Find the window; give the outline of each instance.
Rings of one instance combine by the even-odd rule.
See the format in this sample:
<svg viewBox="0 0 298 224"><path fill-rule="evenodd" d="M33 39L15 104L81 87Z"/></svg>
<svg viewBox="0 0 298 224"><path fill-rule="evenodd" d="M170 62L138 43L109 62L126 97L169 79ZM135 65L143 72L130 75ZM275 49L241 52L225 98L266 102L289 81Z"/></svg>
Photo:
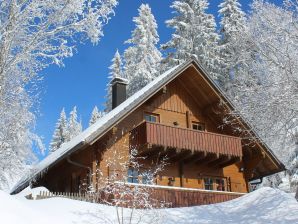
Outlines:
<svg viewBox="0 0 298 224"><path fill-rule="evenodd" d="M128 171L127 182L130 183L137 183L139 182L138 177L138 171L135 169L131 167L128 169Z"/></svg>
<svg viewBox="0 0 298 224"><path fill-rule="evenodd" d="M204 183L204 187L206 190L210 190L225 191L229 188L227 184L228 183L228 179L224 177L205 177L204 179L203 177Z"/></svg>
<svg viewBox="0 0 298 224"><path fill-rule="evenodd" d="M216 179L216 190L221 191L225 191L225 183L224 179Z"/></svg>
<svg viewBox="0 0 298 224"><path fill-rule="evenodd" d="M192 129L194 130L205 131L205 124L197 122L192 122Z"/></svg>
<svg viewBox="0 0 298 224"><path fill-rule="evenodd" d="M146 113L145 112L144 117L145 121L149 122L158 123L159 123L159 116L158 114Z"/></svg>
<svg viewBox="0 0 298 224"><path fill-rule="evenodd" d="M206 190L213 190L213 179L211 178L204 178L204 186Z"/></svg>

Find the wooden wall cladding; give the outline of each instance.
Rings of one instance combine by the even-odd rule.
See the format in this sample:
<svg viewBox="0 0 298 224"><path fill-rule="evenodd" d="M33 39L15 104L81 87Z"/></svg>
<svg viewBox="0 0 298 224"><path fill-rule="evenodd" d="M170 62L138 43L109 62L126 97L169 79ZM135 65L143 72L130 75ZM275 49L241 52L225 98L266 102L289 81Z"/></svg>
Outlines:
<svg viewBox="0 0 298 224"><path fill-rule="evenodd" d="M192 98L190 94L187 93L181 85L179 85L179 82L171 82L165 89L162 93L158 94L149 101L149 105L152 107L180 113L186 113L186 111L194 111L193 109L199 105L194 104L194 99Z"/></svg>

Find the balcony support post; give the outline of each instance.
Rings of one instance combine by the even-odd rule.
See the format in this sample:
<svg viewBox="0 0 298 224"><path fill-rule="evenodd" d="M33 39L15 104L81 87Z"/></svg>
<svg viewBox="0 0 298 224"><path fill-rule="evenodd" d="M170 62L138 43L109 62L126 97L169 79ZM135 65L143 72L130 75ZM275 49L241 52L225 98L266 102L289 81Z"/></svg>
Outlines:
<svg viewBox="0 0 298 224"><path fill-rule="evenodd" d="M183 187L184 171L184 163L185 162L181 161L179 163L179 169L180 183L180 187Z"/></svg>

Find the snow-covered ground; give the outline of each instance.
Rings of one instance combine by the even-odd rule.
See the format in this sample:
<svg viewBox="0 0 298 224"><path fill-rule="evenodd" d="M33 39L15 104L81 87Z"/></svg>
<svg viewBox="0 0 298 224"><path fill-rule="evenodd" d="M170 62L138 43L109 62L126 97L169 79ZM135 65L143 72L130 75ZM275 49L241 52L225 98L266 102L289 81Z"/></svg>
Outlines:
<svg viewBox="0 0 298 224"><path fill-rule="evenodd" d="M239 224L256 223L274 223L283 224L281 223L291 224L298 223L298 204L292 196L281 191L269 188L261 188L261 189L237 199L223 203L211 205L184 208L166 209L162 209L150 211L141 211L143 210L134 211L133 215L134 223L140 220L140 223L156 223L173 224L179 223L183 224L196 223L235 223ZM117 223L117 215L115 207L101 205L61 198L55 198L39 200L28 200L23 197L33 190L26 190L17 195L12 196L0 191L0 223L3 224L88 224L113 223ZM130 210L124 209L124 218L129 219ZM42 188L33 191L33 195L37 192L45 190ZM119 211L121 216L121 209Z"/></svg>

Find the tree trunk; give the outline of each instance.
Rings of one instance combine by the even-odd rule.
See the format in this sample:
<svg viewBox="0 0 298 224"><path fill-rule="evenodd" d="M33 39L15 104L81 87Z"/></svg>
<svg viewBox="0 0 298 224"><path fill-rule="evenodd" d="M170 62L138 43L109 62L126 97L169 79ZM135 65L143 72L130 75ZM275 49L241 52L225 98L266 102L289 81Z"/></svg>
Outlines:
<svg viewBox="0 0 298 224"><path fill-rule="evenodd" d="M298 202L298 187L297 185L295 197Z"/></svg>

